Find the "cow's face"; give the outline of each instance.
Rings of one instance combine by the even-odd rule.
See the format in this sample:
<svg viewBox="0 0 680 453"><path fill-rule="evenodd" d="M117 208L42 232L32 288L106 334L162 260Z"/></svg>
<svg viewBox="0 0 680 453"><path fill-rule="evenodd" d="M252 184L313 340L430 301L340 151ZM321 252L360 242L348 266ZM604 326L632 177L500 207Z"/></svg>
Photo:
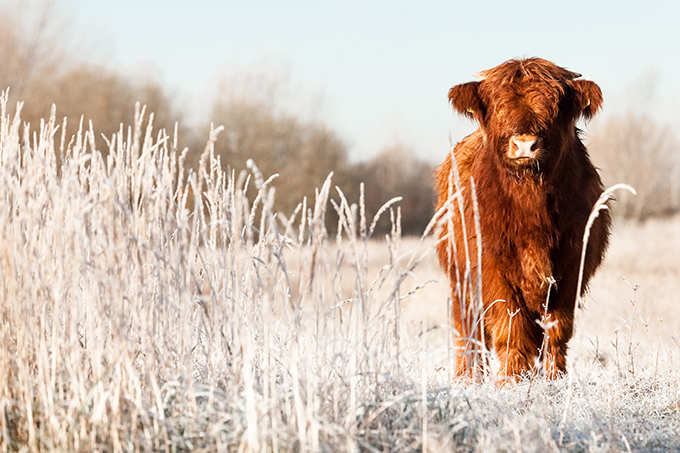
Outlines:
<svg viewBox="0 0 680 453"><path fill-rule="evenodd" d="M569 137L576 137L574 123L579 117L590 118L599 108L602 102L602 93L594 82L586 80L573 80L580 75L559 67L545 60L532 58L524 60L511 60L495 68L483 72L478 75L482 80L455 86L449 92L450 101L457 111L476 120L480 125L486 142L491 145L503 163L511 167L523 167L540 169L540 163L558 157Z"/></svg>

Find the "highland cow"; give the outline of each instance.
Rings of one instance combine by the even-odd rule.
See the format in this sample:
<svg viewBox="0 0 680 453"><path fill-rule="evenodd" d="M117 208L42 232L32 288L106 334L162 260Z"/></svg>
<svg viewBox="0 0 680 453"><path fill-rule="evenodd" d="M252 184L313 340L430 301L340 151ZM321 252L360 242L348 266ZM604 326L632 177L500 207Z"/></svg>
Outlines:
<svg viewBox="0 0 680 453"><path fill-rule="evenodd" d="M590 212L603 190L602 182L580 138L581 132L575 125L580 118L589 119L597 112L603 101L601 89L593 81L577 79L581 76L538 57L508 61L476 75L482 80L454 86L449 92L449 99L455 111L477 121L479 128L461 141L438 169L437 179L441 232L437 248L438 260L450 278L457 349L456 375L473 375L470 351L483 344L494 350L499 362L498 376L501 382L510 381L523 374L538 372L536 365L542 359L545 376L552 379L565 372L568 342L572 336L584 231ZM593 224L587 246L581 295L585 293L589 281L602 261L607 248L611 219L605 209ZM477 306L477 321L471 318L477 300L481 306ZM481 282L481 294L475 295L477 282ZM488 365L481 360L481 370ZM476 234L481 231L481 242Z"/></svg>

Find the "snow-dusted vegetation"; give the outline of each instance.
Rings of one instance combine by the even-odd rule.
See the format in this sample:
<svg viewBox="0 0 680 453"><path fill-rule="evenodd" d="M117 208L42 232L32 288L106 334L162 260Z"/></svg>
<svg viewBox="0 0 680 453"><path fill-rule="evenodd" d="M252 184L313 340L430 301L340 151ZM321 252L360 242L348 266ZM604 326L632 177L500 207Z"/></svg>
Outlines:
<svg viewBox="0 0 680 453"><path fill-rule="evenodd" d="M108 138L104 155L96 147L94 130L84 125L68 134L54 116L32 129L21 123L20 108L8 112L3 98L0 134L0 450L121 451L661 451L680 448L680 386L677 301L677 275L678 219L615 226L611 253L577 319L568 377L555 381L529 380L510 388L498 388L490 376L481 384L470 385L453 380L445 277L434 263L434 239L401 238L397 203L380 213L393 221L392 233L382 238L373 233L374 219L365 217L363 199L348 202L329 177L313 199L302 200L294 212L276 214L272 208L275 180L250 163L250 173L225 173L212 148L218 130L213 130L197 171L187 171L175 137L152 129L152 117L139 108L133 125ZM325 225L329 210L337 213L338 225ZM629 281L643 284L635 290L620 279L627 272Z"/></svg>

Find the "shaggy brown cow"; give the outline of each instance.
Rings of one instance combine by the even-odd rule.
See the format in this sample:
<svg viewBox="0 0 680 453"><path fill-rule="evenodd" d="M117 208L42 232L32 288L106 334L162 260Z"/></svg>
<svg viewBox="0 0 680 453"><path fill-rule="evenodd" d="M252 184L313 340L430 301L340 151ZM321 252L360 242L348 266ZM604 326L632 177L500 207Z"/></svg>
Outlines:
<svg viewBox="0 0 680 453"><path fill-rule="evenodd" d="M438 170L438 209L444 208L440 223L443 229L437 249L440 264L448 273L451 281L456 345L462 353L457 354L456 374L472 376L469 352L483 342L495 350L500 366L498 374L502 383L528 372L536 372L534 366L541 350L545 375L553 379L566 369L567 344L572 336L578 277L584 230L591 210L603 190L602 182L580 138L576 122L581 117L588 119L596 113L603 101L600 88L590 80L575 80L581 76L538 57L509 61L477 75L482 80L454 86L449 92L449 98L456 111L476 121L480 127L454 147L455 162L450 154ZM607 247L611 220L604 210L593 225L586 254L581 295L601 262ZM475 185L481 235L481 279L483 310L478 311L479 322L470 322L479 267L471 178ZM449 198L458 191L452 169L454 161L457 165L463 202ZM471 264L466 276L466 256Z"/></svg>

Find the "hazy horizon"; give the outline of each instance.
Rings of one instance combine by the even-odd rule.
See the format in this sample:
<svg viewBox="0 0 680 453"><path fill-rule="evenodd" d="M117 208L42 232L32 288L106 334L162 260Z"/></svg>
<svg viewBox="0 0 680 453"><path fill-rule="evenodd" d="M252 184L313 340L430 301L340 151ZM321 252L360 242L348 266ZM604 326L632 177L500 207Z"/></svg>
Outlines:
<svg viewBox="0 0 680 453"><path fill-rule="evenodd" d="M450 135L454 143L475 127L468 121L453 115L446 96L450 86L475 79L472 74L514 57L541 56L597 82L605 94L605 115L622 110L633 102L626 99L639 80L656 79L656 103L668 111L668 122L677 122L675 103L680 62L677 51L680 37L676 23L680 13L680 3L657 1L643 5L635 2L570 2L569 7L535 1L513 2L428 2L421 4L352 1L339 4L309 2L230 2L169 0L165 2L121 0L114 3L79 0L55 0L56 8L72 18L77 33L88 52L123 71L152 73L179 104L183 106L187 122L209 122L208 113L220 73L235 74L256 73L285 81L283 102L293 103L293 109L329 124L347 144L354 159L365 157L396 141L412 147L421 157L436 163L447 150Z"/></svg>

